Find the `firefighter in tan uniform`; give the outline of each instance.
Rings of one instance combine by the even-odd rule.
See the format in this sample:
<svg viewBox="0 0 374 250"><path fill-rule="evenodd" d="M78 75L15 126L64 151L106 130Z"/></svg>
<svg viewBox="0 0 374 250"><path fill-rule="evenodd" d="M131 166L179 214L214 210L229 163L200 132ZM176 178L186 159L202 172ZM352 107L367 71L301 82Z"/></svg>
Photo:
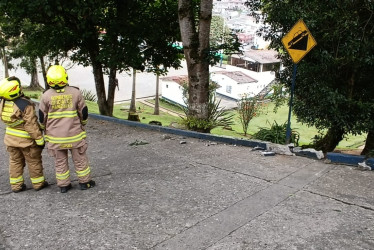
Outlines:
<svg viewBox="0 0 374 250"><path fill-rule="evenodd" d="M15 77L10 77L0 81L0 116L2 121L7 125L4 140L5 145L10 157L9 171L11 188L13 192L17 193L26 190L26 186L24 183L23 173L26 162L27 163L30 177L33 188L38 191L42 189L48 185L43 174L42 157L41 153L44 147L44 140L35 111L35 105L29 98L25 97L21 91L21 87L20 80Z"/></svg>
<svg viewBox="0 0 374 250"><path fill-rule="evenodd" d="M87 122L88 114L88 110L83 97L79 89L75 87L68 86L68 77L64 68L59 65L53 65L48 69L47 76L47 81L51 89L46 90L42 95L39 107L39 121L45 132L45 139L48 143L48 153L55 158L55 163L57 184L60 188L61 193L66 193L72 187L70 179L70 172L68 162L68 152L71 152L72 157L79 183L79 189L84 190L95 186L95 182L91 178L90 169L86 153L87 148L86 133L84 126Z"/></svg>

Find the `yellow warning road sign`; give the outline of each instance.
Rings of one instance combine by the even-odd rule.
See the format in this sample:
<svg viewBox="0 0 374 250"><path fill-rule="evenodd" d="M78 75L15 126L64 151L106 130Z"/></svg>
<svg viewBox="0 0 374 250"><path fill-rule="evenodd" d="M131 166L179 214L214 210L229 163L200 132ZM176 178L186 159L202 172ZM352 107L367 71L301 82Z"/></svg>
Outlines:
<svg viewBox="0 0 374 250"><path fill-rule="evenodd" d="M313 47L317 44L304 22L300 19L286 35L282 38L282 42L292 59L295 64L297 64Z"/></svg>

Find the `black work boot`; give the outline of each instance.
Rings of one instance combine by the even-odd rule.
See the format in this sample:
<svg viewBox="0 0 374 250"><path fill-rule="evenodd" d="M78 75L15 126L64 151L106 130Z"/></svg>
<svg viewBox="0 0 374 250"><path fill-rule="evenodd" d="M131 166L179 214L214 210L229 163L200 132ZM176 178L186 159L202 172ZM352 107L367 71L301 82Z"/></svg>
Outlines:
<svg viewBox="0 0 374 250"><path fill-rule="evenodd" d="M95 181L92 180L86 183L79 183L80 189L81 190L86 190L95 186Z"/></svg>
<svg viewBox="0 0 374 250"><path fill-rule="evenodd" d="M49 183L46 181L44 181L43 185L36 189L35 190L35 191L39 191L48 186L49 186Z"/></svg>
<svg viewBox="0 0 374 250"><path fill-rule="evenodd" d="M69 189L70 190L72 187L72 186L70 183L68 186L60 187L60 192L63 193L67 193Z"/></svg>
<svg viewBox="0 0 374 250"><path fill-rule="evenodd" d="M26 185L24 184L22 184L21 188L17 190L11 190L15 193L18 193L26 190Z"/></svg>

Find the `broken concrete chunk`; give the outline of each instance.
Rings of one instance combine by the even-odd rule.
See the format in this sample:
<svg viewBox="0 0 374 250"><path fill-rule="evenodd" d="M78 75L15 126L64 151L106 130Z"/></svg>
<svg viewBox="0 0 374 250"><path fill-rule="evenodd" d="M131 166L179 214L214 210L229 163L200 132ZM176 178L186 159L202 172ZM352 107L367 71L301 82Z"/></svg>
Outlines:
<svg viewBox="0 0 374 250"><path fill-rule="evenodd" d="M164 140L170 139L173 138L169 135L165 134L162 136Z"/></svg>
<svg viewBox="0 0 374 250"><path fill-rule="evenodd" d="M145 141L143 141L139 140L141 141L135 140L135 142L130 143L129 146L133 146L144 145L149 144L149 143Z"/></svg>
<svg viewBox="0 0 374 250"><path fill-rule="evenodd" d="M311 148L307 148L307 149L300 150L300 151L294 153L298 156L303 156L316 159L323 159L324 157L324 155L322 151L316 151L316 150Z"/></svg>
<svg viewBox="0 0 374 250"><path fill-rule="evenodd" d="M264 156L275 156L275 152L262 152L260 153Z"/></svg>
<svg viewBox="0 0 374 250"><path fill-rule="evenodd" d="M251 151L261 150L265 150L266 149L258 146L255 146L254 149L253 147Z"/></svg>

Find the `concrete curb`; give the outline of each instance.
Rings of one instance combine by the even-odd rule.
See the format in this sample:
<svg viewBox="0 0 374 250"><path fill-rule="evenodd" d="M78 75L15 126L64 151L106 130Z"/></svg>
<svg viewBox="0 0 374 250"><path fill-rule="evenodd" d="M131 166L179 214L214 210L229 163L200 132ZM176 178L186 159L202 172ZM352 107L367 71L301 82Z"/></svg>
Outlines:
<svg viewBox="0 0 374 250"><path fill-rule="evenodd" d="M326 156L326 158L332 162L332 163L336 163L349 165L358 166L358 163L362 162L366 160L366 164L371 167L372 170L374 170L374 158L370 158L366 159L365 156L357 155L353 155L338 153L328 152Z"/></svg>
<svg viewBox="0 0 374 250"><path fill-rule="evenodd" d="M251 140L245 140L236 138L219 136L191 131L186 130L182 130L173 128L154 125L145 124L143 123L126 120L95 114L90 113L89 116L98 119L104 120L135 127L139 127L152 130L183 136L201 139L206 140L219 142L236 145L251 147L257 147L267 149L267 143L261 141Z"/></svg>
<svg viewBox="0 0 374 250"><path fill-rule="evenodd" d="M182 130L173 128L147 124L126 120L90 113L89 112L89 116L94 118L108 121L134 127L139 127L166 133L189 137L212 141L220 142L228 144L237 145L273 151L274 153L281 154L290 155L294 155L289 149L287 145L281 145L268 142L259 141L255 140L247 140L229 137L219 136L191 131L186 130ZM363 162L366 158L364 156L360 156L337 153L332 153L327 153L326 158L331 161L331 163L352 165L357 166L359 162ZM298 153L297 156L312 158L318 160L322 159L314 153L306 154L302 154ZM367 166L368 164L374 171L374 158L369 158L366 162Z"/></svg>

